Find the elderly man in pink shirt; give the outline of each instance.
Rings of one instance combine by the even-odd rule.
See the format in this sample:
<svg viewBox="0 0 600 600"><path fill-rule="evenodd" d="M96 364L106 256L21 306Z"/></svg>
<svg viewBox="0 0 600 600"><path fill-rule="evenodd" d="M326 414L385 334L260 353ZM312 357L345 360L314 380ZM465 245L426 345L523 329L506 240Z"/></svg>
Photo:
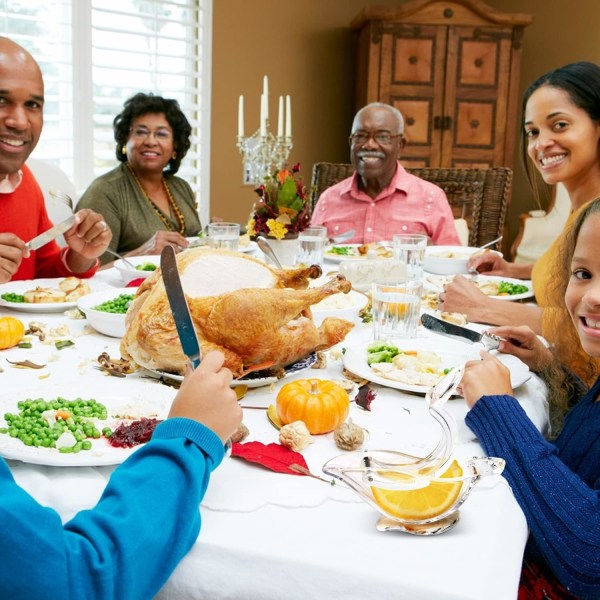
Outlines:
<svg viewBox="0 0 600 600"><path fill-rule="evenodd" d="M354 238L348 241L355 243L367 243L391 239L394 234L406 233L425 234L435 245L460 245L451 208L442 189L431 183L407 173L398 160L406 142L403 136L404 122L402 115L395 107L381 103L372 103L359 110L354 119L350 139L351 161L356 170L353 176L329 188L322 193L313 212L311 225L325 225L331 237L352 229L356 231Z"/></svg>

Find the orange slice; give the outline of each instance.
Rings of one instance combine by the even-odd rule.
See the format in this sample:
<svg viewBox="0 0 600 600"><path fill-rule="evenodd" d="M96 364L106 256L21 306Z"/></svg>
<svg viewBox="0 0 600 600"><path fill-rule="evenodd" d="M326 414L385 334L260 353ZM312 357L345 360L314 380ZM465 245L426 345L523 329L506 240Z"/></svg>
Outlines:
<svg viewBox="0 0 600 600"><path fill-rule="evenodd" d="M447 511L457 500L461 491L463 482L459 481L444 482L440 479L461 477L463 473L462 469L455 459L448 469L438 478L430 482L426 487L410 490L395 490L372 486L371 489L375 500L380 507L389 514L402 520L417 521L433 518ZM405 481L409 484L412 479L410 475L388 471L379 474L393 481Z"/></svg>

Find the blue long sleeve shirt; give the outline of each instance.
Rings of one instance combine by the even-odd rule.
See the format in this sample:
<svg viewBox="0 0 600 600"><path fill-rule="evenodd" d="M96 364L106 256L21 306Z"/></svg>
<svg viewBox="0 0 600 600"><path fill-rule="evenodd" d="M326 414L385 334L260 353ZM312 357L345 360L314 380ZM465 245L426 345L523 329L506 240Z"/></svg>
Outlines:
<svg viewBox="0 0 600 600"><path fill-rule="evenodd" d="M211 430L190 419L174 418L165 421L157 427L151 440L114 471L98 503L93 509L82 511L64 525L55 511L42 506L17 485L6 463L0 460L0 598L63 600L76 599L150 599L158 592L178 563L195 542L200 528L199 504L208 485L210 474L220 463L224 454L223 443Z"/></svg>
<svg viewBox="0 0 600 600"><path fill-rule="evenodd" d="M600 392L600 377L591 389L566 416L563 429L553 444L545 440L528 418L516 399L510 396L485 396L479 400L467 415L466 422L476 435L487 453L506 459L505 475L526 517L530 530L530 553L541 555L562 585L575 595L582 598L600 598L600 402L594 401Z"/></svg>

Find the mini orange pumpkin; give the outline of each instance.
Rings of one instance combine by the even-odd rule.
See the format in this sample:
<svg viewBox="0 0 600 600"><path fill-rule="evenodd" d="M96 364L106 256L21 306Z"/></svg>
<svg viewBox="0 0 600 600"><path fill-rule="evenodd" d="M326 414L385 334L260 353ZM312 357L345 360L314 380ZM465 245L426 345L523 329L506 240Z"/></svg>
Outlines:
<svg viewBox="0 0 600 600"><path fill-rule="evenodd" d="M300 379L283 385L276 398L277 413L283 425L296 421L303 421L311 434L323 434L334 430L344 422L349 412L349 396L342 386L332 381L317 379Z"/></svg>
<svg viewBox="0 0 600 600"><path fill-rule="evenodd" d="M19 320L13 317L8 316L0 318L0 349L5 349L10 348L18 344L23 338L25 330L23 323Z"/></svg>

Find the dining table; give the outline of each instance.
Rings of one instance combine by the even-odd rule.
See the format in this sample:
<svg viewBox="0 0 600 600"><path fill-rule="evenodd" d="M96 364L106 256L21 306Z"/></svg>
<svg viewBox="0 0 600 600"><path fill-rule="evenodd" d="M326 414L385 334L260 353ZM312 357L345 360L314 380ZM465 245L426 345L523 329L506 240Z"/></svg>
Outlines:
<svg viewBox="0 0 600 600"><path fill-rule="evenodd" d="M200 506L201 528L198 538L156 597L161 600L211 599L286 600L343 598L347 600L384 599L512 600L516 598L522 558L528 534L527 522L506 480L501 476L482 478L461 507L459 523L441 535L422 536L376 530L379 514L350 488L322 471L324 463L345 452L336 446L332 433L313 436L313 442L302 452L312 476L282 474L228 455L214 472ZM60 329L74 344L58 349L54 343L34 338L30 348L15 347L0 352L0 415L8 411L21 399L59 394L65 397L150 399L168 408L177 391L170 380L142 369L118 378L99 368L98 357L103 351L113 358L120 358L120 339L97 333L77 311L29 312L2 305L0 316L17 316L28 327L32 321ZM375 395L368 411L356 402L357 386L350 393L350 418L367 432L362 449L409 450L427 453L440 439L440 427L430 414L423 394L370 382ZM57 511L64 523L81 510L93 507L117 465L80 453L81 463L60 464L60 457L47 462L24 452L6 459L17 482L40 503ZM372 339L372 325L357 319L354 328L341 343L324 353L325 363L287 374L283 379L248 390L240 401L249 435L244 442L278 443L278 431L267 417L267 407L276 404L277 393L285 383L304 377L345 381L344 364L347 351L365 347ZM547 430L547 387L534 373L521 374L514 394L540 432ZM468 409L463 398L455 396L445 406L456 422L456 456L461 459L484 455L484 450L463 421ZM479 357L479 345L449 341L420 327L416 342L458 356L459 361ZM88 281L93 291L116 289L124 285L116 269L106 269ZM29 360L43 368L28 370L12 363ZM0 455L6 456L0 439ZM0 286L4 292L11 283Z"/></svg>

